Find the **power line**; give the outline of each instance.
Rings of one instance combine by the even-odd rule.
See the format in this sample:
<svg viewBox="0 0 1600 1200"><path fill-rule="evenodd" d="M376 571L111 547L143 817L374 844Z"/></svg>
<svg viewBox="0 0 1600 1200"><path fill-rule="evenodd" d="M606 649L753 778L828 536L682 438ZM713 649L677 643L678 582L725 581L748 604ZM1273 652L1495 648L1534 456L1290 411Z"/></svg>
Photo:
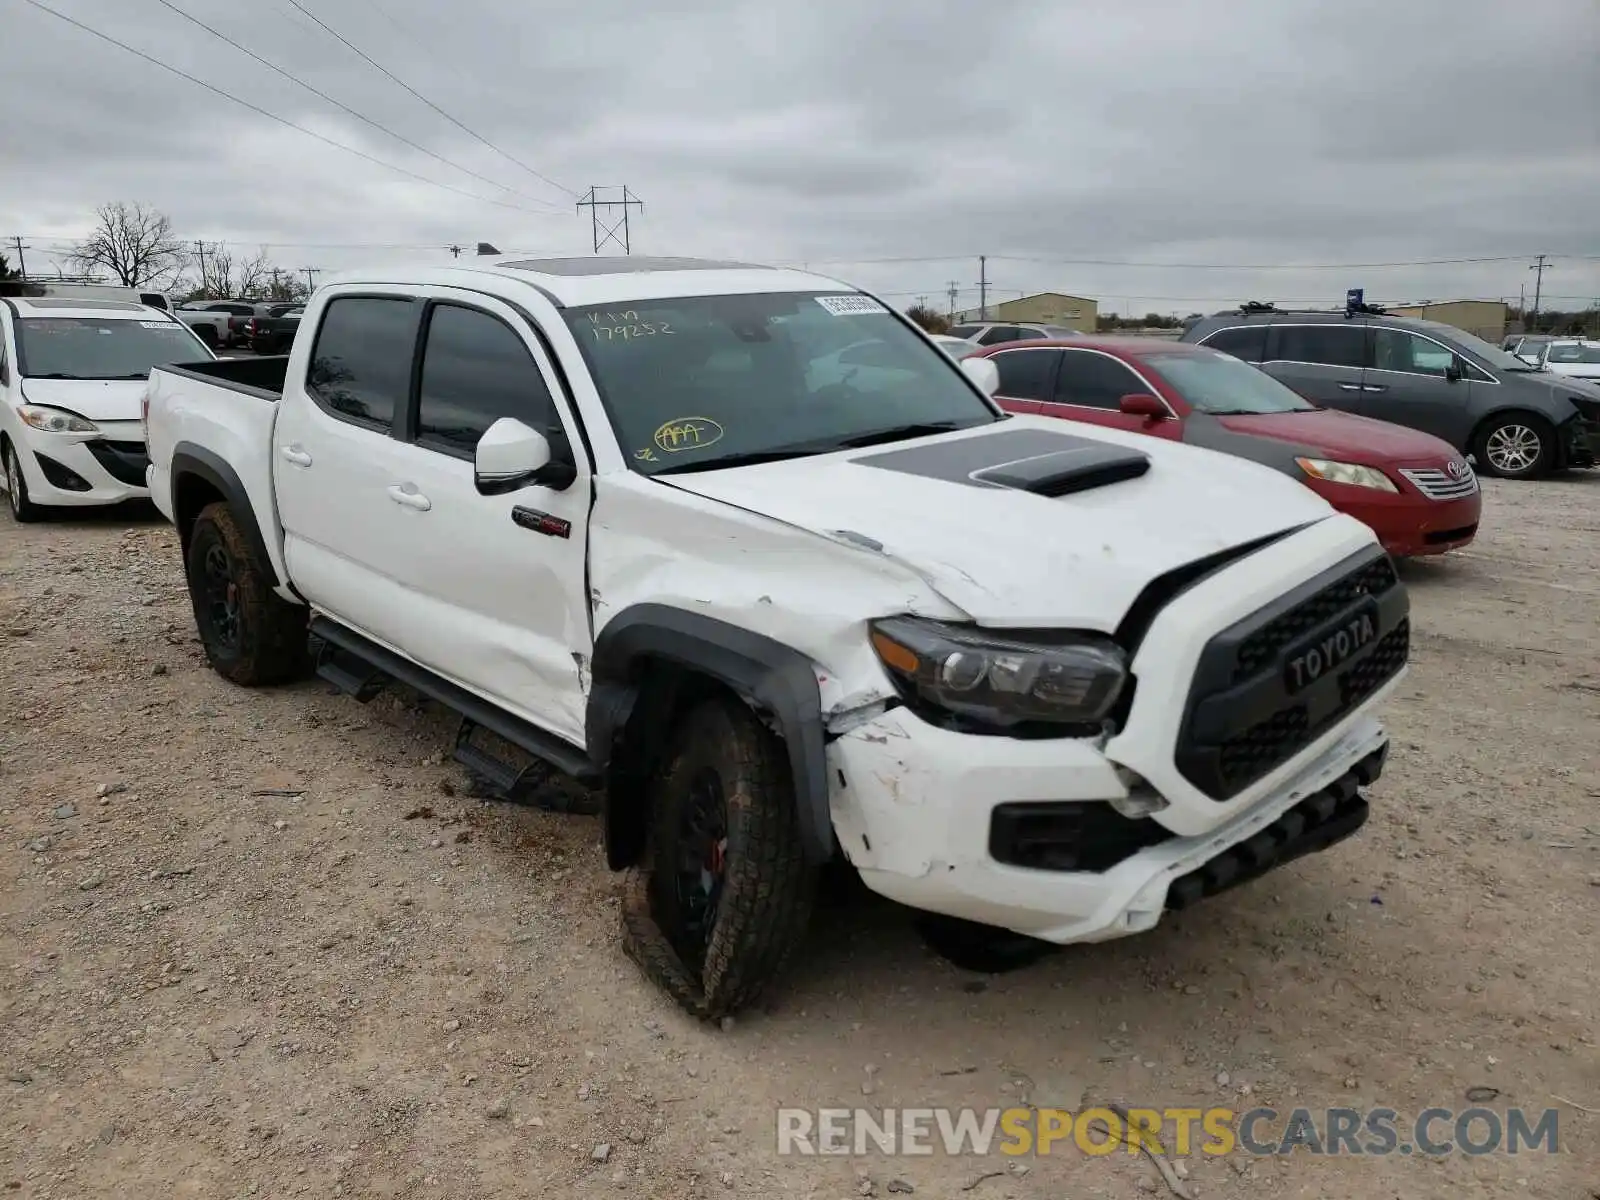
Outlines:
<svg viewBox="0 0 1600 1200"><path fill-rule="evenodd" d="M1349 270L1510 262L1526 261L1527 255L1508 255L1383 262L1348 263L1181 263L1011 255L987 255L990 259L1024 263L1180 270L1225 270L1248 271L1283 270ZM947 262L969 259L974 255L935 255L845 259L805 259L805 263L819 265L880 265ZM1551 258L1600 259L1600 256L1577 255L1551 256ZM791 265L802 260L790 260Z"/></svg>
<svg viewBox="0 0 1600 1200"><path fill-rule="evenodd" d="M525 195L493 179L452 161L357 111L260 55L180 8L169 0L155 0L159 4L189 21L258 63L356 119L419 152L445 165L502 190L553 210L558 207L545 200Z"/></svg>
<svg viewBox="0 0 1600 1200"><path fill-rule="evenodd" d="M515 157L454 117L372 58L346 38L308 10L297 0L287 0L292 6L378 71L464 132L533 176L567 194L577 198L578 193L556 182Z"/></svg>
<svg viewBox="0 0 1600 1200"><path fill-rule="evenodd" d="M103 41L250 110L272 121L379 166L423 183L484 203L526 212L531 211L510 202L484 197L449 184L434 180L346 145L273 113L97 30L60 12L37 0L23 0L29 5L61 20Z"/></svg>

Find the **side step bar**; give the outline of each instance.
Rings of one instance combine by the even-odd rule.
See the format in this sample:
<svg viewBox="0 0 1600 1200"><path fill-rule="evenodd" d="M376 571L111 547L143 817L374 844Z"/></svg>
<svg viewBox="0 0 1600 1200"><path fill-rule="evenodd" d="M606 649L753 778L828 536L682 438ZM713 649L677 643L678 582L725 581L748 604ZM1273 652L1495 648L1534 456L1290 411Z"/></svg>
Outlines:
<svg viewBox="0 0 1600 1200"><path fill-rule="evenodd" d="M517 769L471 744L472 731L480 726L566 775L584 783L598 784L602 775L584 751L500 709L472 693L326 617L314 616L309 632L325 644L318 656L318 675L365 702L392 680L402 682L460 714L463 719L456 738L455 759L504 790L528 781L538 771Z"/></svg>

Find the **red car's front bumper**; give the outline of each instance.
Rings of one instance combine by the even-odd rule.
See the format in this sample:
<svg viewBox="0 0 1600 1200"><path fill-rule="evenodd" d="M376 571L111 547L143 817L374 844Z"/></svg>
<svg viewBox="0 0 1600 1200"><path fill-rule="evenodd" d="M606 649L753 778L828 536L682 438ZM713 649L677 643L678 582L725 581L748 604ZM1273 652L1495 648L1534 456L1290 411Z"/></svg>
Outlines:
<svg viewBox="0 0 1600 1200"><path fill-rule="evenodd" d="M1402 490L1396 493L1379 492L1375 489L1310 480L1306 483L1338 510L1360 520L1373 528L1385 549L1396 558L1438 554L1468 545L1477 533L1481 510L1481 490L1457 499L1440 501L1427 498L1402 479L1394 481Z"/></svg>

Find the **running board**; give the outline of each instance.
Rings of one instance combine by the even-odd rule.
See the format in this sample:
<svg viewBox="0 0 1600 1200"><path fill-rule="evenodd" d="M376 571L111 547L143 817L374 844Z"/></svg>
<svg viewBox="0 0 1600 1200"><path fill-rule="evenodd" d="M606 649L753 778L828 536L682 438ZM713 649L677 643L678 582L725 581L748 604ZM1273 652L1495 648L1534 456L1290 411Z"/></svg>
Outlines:
<svg viewBox="0 0 1600 1200"><path fill-rule="evenodd" d="M317 650L315 669L318 676L361 703L367 703L377 696L390 682L389 677L382 672L373 668L367 661L323 640Z"/></svg>
<svg viewBox="0 0 1600 1200"><path fill-rule="evenodd" d="M340 680L381 687L392 679L408 685L458 713L464 719L456 741L455 759L498 786L508 777L513 785L526 781L527 773L470 744L472 730L480 726L568 776L586 783L599 783L601 774L587 754L559 738L499 708L450 681L320 614L312 619L309 633L326 643L324 654L319 654L318 674L342 687ZM337 676L324 672L323 656ZM359 689L351 692L361 698Z"/></svg>

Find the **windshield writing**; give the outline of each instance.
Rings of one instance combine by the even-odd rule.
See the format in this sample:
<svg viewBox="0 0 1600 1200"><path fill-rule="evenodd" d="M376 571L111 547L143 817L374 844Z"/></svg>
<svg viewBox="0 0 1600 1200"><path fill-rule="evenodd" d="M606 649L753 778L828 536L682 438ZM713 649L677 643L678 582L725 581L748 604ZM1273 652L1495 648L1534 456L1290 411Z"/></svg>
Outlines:
<svg viewBox="0 0 1600 1200"><path fill-rule="evenodd" d="M175 322L98 318L23 318L16 323L19 374L26 378L108 379L145 378L154 366L208 360L211 356L185 326Z"/></svg>
<svg viewBox="0 0 1600 1200"><path fill-rule="evenodd" d="M568 310L565 317L589 364L622 448L635 469L647 474L823 452L872 436L914 427L965 428L1000 420L952 362L878 303L860 295L780 293L637 301Z"/></svg>

